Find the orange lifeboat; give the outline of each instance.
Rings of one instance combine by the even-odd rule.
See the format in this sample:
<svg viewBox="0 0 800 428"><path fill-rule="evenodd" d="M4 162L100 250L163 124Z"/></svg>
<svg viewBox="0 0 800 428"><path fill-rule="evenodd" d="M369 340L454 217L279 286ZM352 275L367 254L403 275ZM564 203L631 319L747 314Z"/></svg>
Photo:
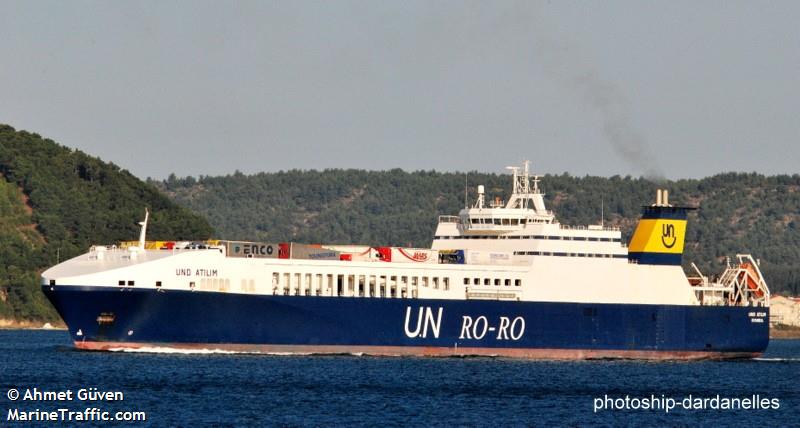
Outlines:
<svg viewBox="0 0 800 428"><path fill-rule="evenodd" d="M760 288L756 280L759 276L754 266L750 263L744 262L739 266L746 271L739 274L739 280L744 279L745 275L747 278L747 285L751 290L755 290L755 294L759 297L763 297L764 293Z"/></svg>

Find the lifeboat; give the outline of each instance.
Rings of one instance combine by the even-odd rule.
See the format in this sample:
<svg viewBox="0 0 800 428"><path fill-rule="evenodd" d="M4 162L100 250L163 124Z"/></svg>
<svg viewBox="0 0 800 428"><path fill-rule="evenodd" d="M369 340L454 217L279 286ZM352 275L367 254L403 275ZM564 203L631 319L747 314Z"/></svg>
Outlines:
<svg viewBox="0 0 800 428"><path fill-rule="evenodd" d="M746 277L747 285L758 297L763 297L764 293L760 287L758 282L759 276L755 268L751 263L747 262L743 262L740 266L744 271L740 272L739 279L742 280Z"/></svg>

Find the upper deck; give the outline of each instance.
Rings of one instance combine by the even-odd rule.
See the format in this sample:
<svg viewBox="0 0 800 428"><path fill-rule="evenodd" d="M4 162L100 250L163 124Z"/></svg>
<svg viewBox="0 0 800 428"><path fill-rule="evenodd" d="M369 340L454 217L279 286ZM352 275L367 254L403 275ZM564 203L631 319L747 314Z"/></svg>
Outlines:
<svg viewBox="0 0 800 428"><path fill-rule="evenodd" d="M627 258L627 250L621 241L621 231L617 228L602 225L570 226L559 224L554 213L546 208L544 195L539 186L540 177L529 173L529 162L525 161L523 168L511 167L513 184L512 194L506 204L498 198L487 204L483 186L478 186L478 195L474 204L461 210L458 216L440 216L431 248L438 249L455 249L509 251L516 255L533 256L563 256Z"/></svg>

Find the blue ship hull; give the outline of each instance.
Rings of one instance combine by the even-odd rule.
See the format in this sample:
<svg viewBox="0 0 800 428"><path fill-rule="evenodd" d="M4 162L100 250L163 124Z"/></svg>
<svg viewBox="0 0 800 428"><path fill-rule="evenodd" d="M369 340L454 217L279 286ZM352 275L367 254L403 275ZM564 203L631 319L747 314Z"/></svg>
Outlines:
<svg viewBox="0 0 800 428"><path fill-rule="evenodd" d="M532 358L650 358L660 359L737 358L758 356L768 346L768 307L691 306L532 302L479 300L441 300L339 297L275 296L108 287L47 286L42 289L68 326L70 334L78 348L101 350L158 346L185 348L222 349L252 352L363 353L382 355L493 355Z"/></svg>

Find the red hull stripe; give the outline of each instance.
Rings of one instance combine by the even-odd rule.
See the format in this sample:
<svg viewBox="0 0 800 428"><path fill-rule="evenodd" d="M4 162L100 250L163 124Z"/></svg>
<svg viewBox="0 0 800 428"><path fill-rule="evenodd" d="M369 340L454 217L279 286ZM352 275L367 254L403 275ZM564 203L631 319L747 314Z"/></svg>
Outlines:
<svg viewBox="0 0 800 428"><path fill-rule="evenodd" d="M502 357L542 360L625 359L670 360L735 359L759 357L761 352L730 352L607 350L498 348L442 347L382 346L347 346L236 344L174 343L161 344L113 342L75 341L75 345L79 350L106 351L124 349L163 348L185 350L215 350L237 352L275 354L360 354L378 356L411 356L444 357L479 356Z"/></svg>

